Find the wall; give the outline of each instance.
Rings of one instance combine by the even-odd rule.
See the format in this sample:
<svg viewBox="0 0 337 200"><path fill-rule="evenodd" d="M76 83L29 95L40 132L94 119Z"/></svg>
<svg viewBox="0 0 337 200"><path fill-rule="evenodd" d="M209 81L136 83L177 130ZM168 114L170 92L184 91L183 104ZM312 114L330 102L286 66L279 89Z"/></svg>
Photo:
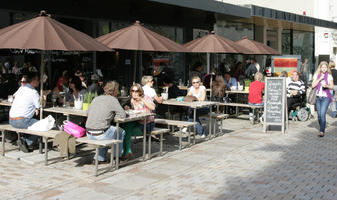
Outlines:
<svg viewBox="0 0 337 200"><path fill-rule="evenodd" d="M284 0L280 1L262 0L217 0L222 2L227 3L238 5L250 5L250 4L263 7L284 11L297 14L302 15L304 10L306 12L306 16L314 17L314 1L316 0Z"/></svg>

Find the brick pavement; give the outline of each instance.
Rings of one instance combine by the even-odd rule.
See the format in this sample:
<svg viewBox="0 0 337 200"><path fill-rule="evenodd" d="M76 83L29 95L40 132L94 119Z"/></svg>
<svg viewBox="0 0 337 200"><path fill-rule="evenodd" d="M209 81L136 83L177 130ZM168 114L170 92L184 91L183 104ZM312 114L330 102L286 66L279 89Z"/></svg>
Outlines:
<svg viewBox="0 0 337 200"><path fill-rule="evenodd" d="M228 133L212 140L199 143L182 151L170 150L165 156L123 167L117 171L105 173L98 177L91 176L92 166L83 164L81 158L77 157L68 161L57 162L46 167L41 164L30 165L18 160L5 157L0 158L0 199L243 199L337 199L337 179L336 128L337 122L328 117L329 123L326 136L322 138L317 137L317 121L313 120L305 122L292 122L286 134L275 132L263 133L260 125L250 126L247 120L228 119L224 125Z"/></svg>

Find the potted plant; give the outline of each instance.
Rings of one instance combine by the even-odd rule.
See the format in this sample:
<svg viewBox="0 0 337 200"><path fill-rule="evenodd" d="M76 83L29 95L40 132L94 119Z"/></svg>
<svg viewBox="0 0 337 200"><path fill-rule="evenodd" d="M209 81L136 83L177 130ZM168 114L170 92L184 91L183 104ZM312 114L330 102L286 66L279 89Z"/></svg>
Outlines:
<svg viewBox="0 0 337 200"><path fill-rule="evenodd" d="M89 92L85 94L84 97L83 101L82 110L88 110L89 107L92 101L96 96L97 98L97 93L93 93Z"/></svg>

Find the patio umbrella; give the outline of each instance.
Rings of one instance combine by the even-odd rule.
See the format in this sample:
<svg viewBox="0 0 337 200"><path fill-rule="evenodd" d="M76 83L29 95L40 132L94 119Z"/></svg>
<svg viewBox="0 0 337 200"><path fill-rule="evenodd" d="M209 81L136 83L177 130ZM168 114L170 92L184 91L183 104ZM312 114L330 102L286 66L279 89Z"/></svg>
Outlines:
<svg viewBox="0 0 337 200"><path fill-rule="evenodd" d="M242 39L235 42L235 43L245 47L251 51L251 53L247 53L247 54L264 55L280 55L280 53L276 50L262 43L252 40L251 40L247 37L243 37Z"/></svg>
<svg viewBox="0 0 337 200"><path fill-rule="evenodd" d="M0 29L0 49L32 49L41 50L41 63L40 67L41 77L40 76L41 84L41 106L43 102L42 94L43 90L43 84L42 80L44 67L44 52L48 50L77 51L110 51L112 50L94 39L87 35L61 23L51 18L45 11L41 11L41 13L35 18L18 23L2 29ZM42 106L41 111L40 118L42 118Z"/></svg>
<svg viewBox="0 0 337 200"><path fill-rule="evenodd" d="M211 33L200 38L191 41L183 45L191 52L204 53L237 53L248 54L252 53L251 51L240 45L238 45L234 42L233 41L226 38L218 35L214 33L214 31L211 32Z"/></svg>
<svg viewBox="0 0 337 200"><path fill-rule="evenodd" d="M134 66L135 68L133 77L135 81L136 71L136 65L137 51L147 51L170 52L186 52L187 50L181 45L171 40L148 29L141 25L140 21L136 21L133 25L107 34L99 37L98 36L97 41L98 41L113 49L135 50L135 61Z"/></svg>

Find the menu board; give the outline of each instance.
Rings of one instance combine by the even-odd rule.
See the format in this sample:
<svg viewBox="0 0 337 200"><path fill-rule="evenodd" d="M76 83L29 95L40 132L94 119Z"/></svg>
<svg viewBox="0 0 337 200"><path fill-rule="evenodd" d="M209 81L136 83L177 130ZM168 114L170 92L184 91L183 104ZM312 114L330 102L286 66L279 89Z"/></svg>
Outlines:
<svg viewBox="0 0 337 200"><path fill-rule="evenodd" d="M281 77L273 77L269 78L266 78L265 96L264 119L264 130L265 132L269 125L281 125L282 131L283 133L285 128L286 96L285 78Z"/></svg>

